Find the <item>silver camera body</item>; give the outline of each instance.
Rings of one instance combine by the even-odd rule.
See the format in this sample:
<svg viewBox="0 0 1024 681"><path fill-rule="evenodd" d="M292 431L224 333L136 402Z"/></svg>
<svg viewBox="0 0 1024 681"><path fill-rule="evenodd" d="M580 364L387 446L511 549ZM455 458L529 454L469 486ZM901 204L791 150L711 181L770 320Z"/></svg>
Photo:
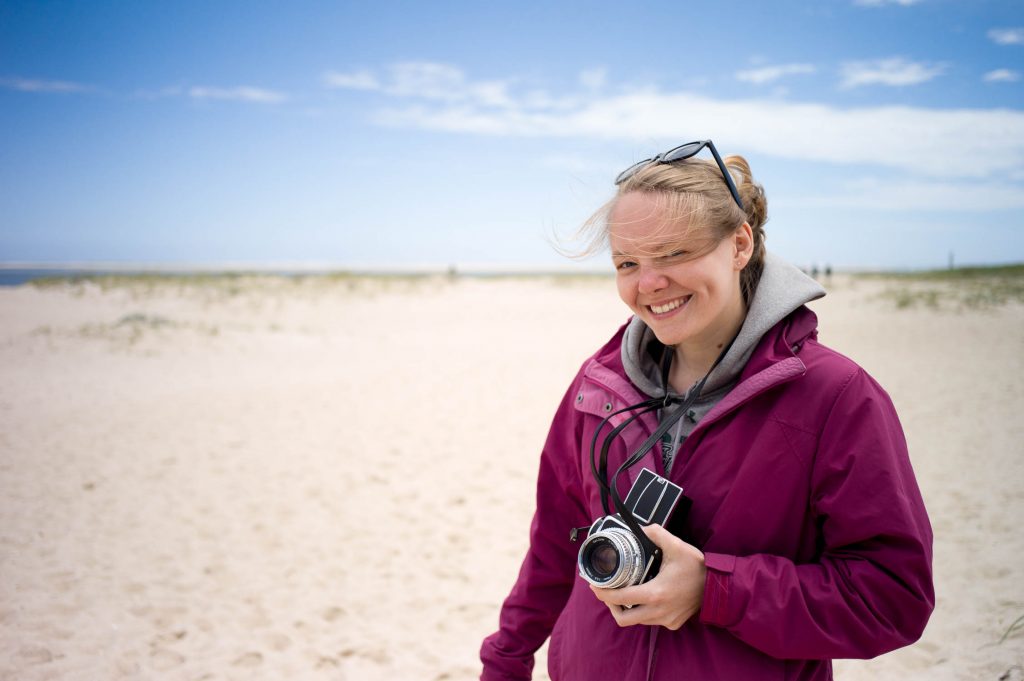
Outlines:
<svg viewBox="0 0 1024 681"><path fill-rule="evenodd" d="M656 576L661 560L661 553L646 537L640 538L630 528L620 513L600 517L592 525L578 555L578 565L580 576L589 583L602 588L619 588L644 583ZM644 467L640 472L623 503L626 510L639 525L658 524L666 527L682 497L684 489Z"/></svg>

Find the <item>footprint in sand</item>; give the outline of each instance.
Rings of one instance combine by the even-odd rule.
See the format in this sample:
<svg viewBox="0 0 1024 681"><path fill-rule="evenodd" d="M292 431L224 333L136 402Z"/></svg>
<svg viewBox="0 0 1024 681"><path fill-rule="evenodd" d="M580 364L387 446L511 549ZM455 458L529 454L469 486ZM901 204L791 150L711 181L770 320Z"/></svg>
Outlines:
<svg viewBox="0 0 1024 681"><path fill-rule="evenodd" d="M288 648L292 645L292 641L290 637L281 633L276 632L266 635L263 640L268 647L275 651L282 651Z"/></svg>
<svg viewBox="0 0 1024 681"><path fill-rule="evenodd" d="M247 667L249 668L258 666L263 663L263 656L260 652L251 651L245 653L232 662L232 665L236 667Z"/></svg>
<svg viewBox="0 0 1024 681"><path fill-rule="evenodd" d="M141 667L137 661L125 658L121 658L116 661L116 670L123 676L128 676L134 678L139 678L141 670Z"/></svg>
<svg viewBox="0 0 1024 681"><path fill-rule="evenodd" d="M379 665L385 665L391 662L391 656L384 650L379 648L363 649L347 648L342 650L338 653L340 657L344 658L357 657L373 662Z"/></svg>
<svg viewBox="0 0 1024 681"><path fill-rule="evenodd" d="M187 637L187 630L175 630L177 631L165 632L156 635L151 641L151 646L157 647L161 644L172 644Z"/></svg>
<svg viewBox="0 0 1024 681"><path fill-rule="evenodd" d="M150 663L152 668L160 671L169 670L179 666L185 662L186 658L182 655L174 651L163 649L153 649L150 654Z"/></svg>
<svg viewBox="0 0 1024 681"><path fill-rule="evenodd" d="M345 615L345 610L338 606L333 606L326 609L322 614L323 619L329 622L333 622Z"/></svg>
<svg viewBox="0 0 1024 681"><path fill-rule="evenodd" d="M39 646L29 645L23 647L18 650L17 657L21 660L29 664L45 664L53 661L54 657L53 653L49 649Z"/></svg>

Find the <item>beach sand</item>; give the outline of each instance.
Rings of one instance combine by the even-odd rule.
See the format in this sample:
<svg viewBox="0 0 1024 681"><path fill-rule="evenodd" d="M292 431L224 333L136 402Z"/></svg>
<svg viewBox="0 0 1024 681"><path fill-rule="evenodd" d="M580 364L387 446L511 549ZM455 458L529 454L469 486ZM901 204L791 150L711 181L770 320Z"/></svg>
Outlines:
<svg viewBox="0 0 1024 681"><path fill-rule="evenodd" d="M580 363L628 317L610 278L407 279L216 277L106 280L0 290L0 679L230 679L467 680L477 678L479 641L496 628L500 604L515 578L526 545L538 456L551 416ZM872 661L837 661L837 679L1024 679L1024 630L1003 634L1024 612L1024 307L1018 303L978 309L921 305L901 308L882 294L891 281L845 277L832 283L828 297L811 305L821 317L821 340L858 361L888 389L903 420L916 472L934 524L937 609L920 643ZM535 678L546 679L542 652Z"/></svg>

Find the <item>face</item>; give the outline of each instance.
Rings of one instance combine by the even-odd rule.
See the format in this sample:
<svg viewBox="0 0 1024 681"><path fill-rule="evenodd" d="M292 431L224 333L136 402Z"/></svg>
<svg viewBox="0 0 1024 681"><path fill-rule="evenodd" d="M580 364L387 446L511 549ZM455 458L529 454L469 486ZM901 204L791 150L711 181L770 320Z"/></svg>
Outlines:
<svg viewBox="0 0 1024 681"><path fill-rule="evenodd" d="M666 345L690 347L715 346L728 342L741 325L746 312L740 287L740 272L751 258L753 242L749 225L743 224L734 233L715 243L704 227L682 225L667 227L656 197L646 193L630 192L618 199L609 217L610 233L609 238L620 297L654 332L659 340Z"/></svg>

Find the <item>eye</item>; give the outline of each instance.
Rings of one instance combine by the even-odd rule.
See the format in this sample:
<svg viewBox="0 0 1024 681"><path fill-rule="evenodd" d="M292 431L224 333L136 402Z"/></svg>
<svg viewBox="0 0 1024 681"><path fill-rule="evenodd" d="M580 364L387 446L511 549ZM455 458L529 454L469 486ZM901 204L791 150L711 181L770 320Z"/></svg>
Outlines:
<svg viewBox="0 0 1024 681"><path fill-rule="evenodd" d="M632 261L626 260L622 260L615 263L616 270L621 271L625 271L635 267L636 263Z"/></svg>
<svg viewBox="0 0 1024 681"><path fill-rule="evenodd" d="M677 250L668 254L669 255L663 256L666 258L676 258L685 256L689 254L689 251L680 249L682 250Z"/></svg>

